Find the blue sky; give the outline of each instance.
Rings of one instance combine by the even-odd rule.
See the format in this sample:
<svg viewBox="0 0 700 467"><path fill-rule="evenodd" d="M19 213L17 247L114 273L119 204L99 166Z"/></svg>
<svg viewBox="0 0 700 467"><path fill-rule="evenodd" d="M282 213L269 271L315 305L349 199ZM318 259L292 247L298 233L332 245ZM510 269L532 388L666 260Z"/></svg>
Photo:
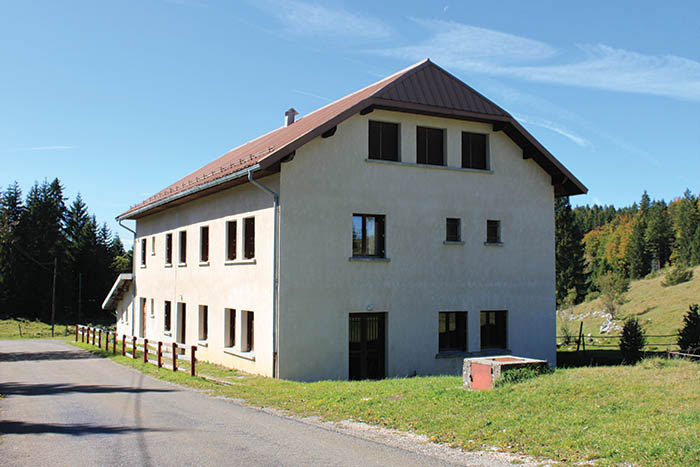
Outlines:
<svg viewBox="0 0 700 467"><path fill-rule="evenodd" d="M25 191L38 179L60 177L71 199L80 190L91 211L127 241L131 237L112 220L117 214L236 146L282 124L284 111L293 105L302 115L426 57L465 81L514 115L589 188L589 195L572 198L573 204L598 203L625 205L637 200L645 188L653 198L671 199L686 189L700 192L700 2L614 2L506 1L352 2L168 0L93 1L4 1L0 18L0 183L3 188L16 179Z"/></svg>

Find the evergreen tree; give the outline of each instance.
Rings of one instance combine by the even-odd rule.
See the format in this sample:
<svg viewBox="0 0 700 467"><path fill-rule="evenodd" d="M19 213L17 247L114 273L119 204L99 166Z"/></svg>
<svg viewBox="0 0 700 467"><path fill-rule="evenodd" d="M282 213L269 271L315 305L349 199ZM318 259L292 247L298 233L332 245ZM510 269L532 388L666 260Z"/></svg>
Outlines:
<svg viewBox="0 0 700 467"><path fill-rule="evenodd" d="M647 229L650 203L650 199L646 191L644 191L636 216L629 244L628 244L626 253L630 279L637 279L645 276L651 271L651 257L647 243L645 234Z"/></svg>
<svg viewBox="0 0 700 467"><path fill-rule="evenodd" d="M576 292L577 301L584 299L586 292L586 284L584 270L582 235L575 221L568 197L560 197L555 200L555 238L556 268L556 297L558 305L564 302L572 289Z"/></svg>
<svg viewBox="0 0 700 467"><path fill-rule="evenodd" d="M665 266L668 262L671 254L671 250L673 242L673 232L671 222L665 202L660 201L655 203L650 206L647 226L645 234L645 241L650 255L651 263L651 270L656 271Z"/></svg>
<svg viewBox="0 0 700 467"><path fill-rule="evenodd" d="M697 228L700 221L700 214L698 211L698 199L688 190L686 190L683 197L679 201L674 213L676 239L673 254L674 260L682 262L689 265L694 265L693 258L693 254L695 249L693 245Z"/></svg>

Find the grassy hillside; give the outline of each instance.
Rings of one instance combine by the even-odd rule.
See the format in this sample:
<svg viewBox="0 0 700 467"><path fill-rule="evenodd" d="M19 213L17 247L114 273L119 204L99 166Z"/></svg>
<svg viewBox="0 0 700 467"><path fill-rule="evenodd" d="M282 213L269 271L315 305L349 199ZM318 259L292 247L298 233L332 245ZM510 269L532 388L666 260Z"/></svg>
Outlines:
<svg viewBox="0 0 700 467"><path fill-rule="evenodd" d="M36 338L51 338L51 325L40 321L31 321L23 319L7 319L5 320L0 320L0 339ZM54 337L61 338L73 332L75 327L62 324L56 324L54 328Z"/></svg>
<svg viewBox="0 0 700 467"><path fill-rule="evenodd" d="M649 335L660 335L675 334L681 326L683 317L691 303L700 303L700 267L695 267L692 281L669 287L662 287L661 284L668 269L662 270L653 277L632 282L627 297L627 302L621 307L616 320L619 327L628 316L637 316ZM599 311L604 309L603 305L599 298L592 301L580 304L567 311L559 312L557 318L557 335L562 336L562 324L568 323L569 328L573 334L578 334L579 324L582 320L584 334L600 335L600 326L604 323L604 318ZM666 346L659 344L663 342L673 341L673 338L650 339L651 346L656 346L660 350L665 350ZM619 330L614 330L608 334L619 335Z"/></svg>

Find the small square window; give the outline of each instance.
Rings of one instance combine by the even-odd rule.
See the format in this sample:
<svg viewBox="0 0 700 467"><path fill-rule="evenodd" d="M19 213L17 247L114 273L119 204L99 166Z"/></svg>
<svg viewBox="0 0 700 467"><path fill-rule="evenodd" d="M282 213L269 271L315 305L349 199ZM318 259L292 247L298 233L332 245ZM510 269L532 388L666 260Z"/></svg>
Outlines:
<svg viewBox="0 0 700 467"><path fill-rule="evenodd" d="M353 257L372 257L385 258L385 215L377 215L354 214L353 217L352 242L352 253Z"/></svg>
<svg viewBox="0 0 700 467"><path fill-rule="evenodd" d="M461 220L458 218L446 218L446 242L461 242Z"/></svg>
<svg viewBox="0 0 700 467"><path fill-rule="evenodd" d="M417 164L439 165L445 166L444 147L444 130L424 127L417 127Z"/></svg>
<svg viewBox="0 0 700 467"><path fill-rule="evenodd" d="M439 351L467 351L467 312L439 312Z"/></svg>
<svg viewBox="0 0 700 467"><path fill-rule="evenodd" d="M487 220L487 234L486 243L491 244L497 244L501 243L501 237L500 220Z"/></svg>
<svg viewBox="0 0 700 467"><path fill-rule="evenodd" d="M462 167L484 170L488 170L487 151L487 135L464 132L462 132Z"/></svg>
<svg viewBox="0 0 700 467"><path fill-rule="evenodd" d="M209 226L202 226L200 229L200 261L205 263L209 261Z"/></svg>
<svg viewBox="0 0 700 467"><path fill-rule="evenodd" d="M482 349L507 349L507 311L503 310L498 311L481 311L480 321L481 345Z"/></svg>
<svg viewBox="0 0 700 467"><path fill-rule="evenodd" d="M382 122L376 121L369 121L369 159L395 161L399 161L399 125L395 123Z"/></svg>

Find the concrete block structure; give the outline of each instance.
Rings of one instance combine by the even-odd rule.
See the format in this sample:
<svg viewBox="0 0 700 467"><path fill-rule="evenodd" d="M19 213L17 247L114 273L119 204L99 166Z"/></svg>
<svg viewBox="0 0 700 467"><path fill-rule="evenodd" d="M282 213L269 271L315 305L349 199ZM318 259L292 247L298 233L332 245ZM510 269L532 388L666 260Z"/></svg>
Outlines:
<svg viewBox="0 0 700 467"><path fill-rule="evenodd" d="M298 380L378 378L419 374L460 373L464 357L510 353L555 362L554 197L586 193L586 188L506 111L427 59L298 119L292 108L285 115L285 125L231 151L120 215L118 221L136 220L132 293L105 303L118 310L118 332L198 346L197 357L255 374Z"/></svg>

